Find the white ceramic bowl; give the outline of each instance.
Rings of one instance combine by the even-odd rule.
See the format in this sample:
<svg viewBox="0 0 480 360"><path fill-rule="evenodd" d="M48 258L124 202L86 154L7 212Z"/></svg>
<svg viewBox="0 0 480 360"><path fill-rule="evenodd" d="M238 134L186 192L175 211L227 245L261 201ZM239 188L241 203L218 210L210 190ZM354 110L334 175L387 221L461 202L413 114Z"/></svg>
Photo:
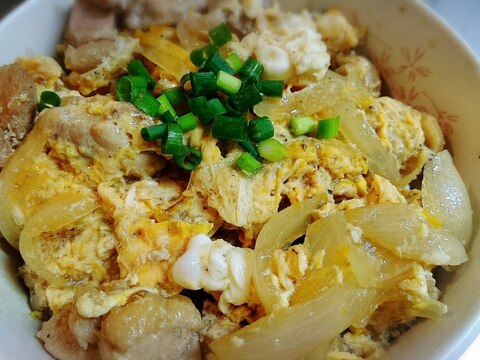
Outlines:
<svg viewBox="0 0 480 360"><path fill-rule="evenodd" d="M443 291L443 300L449 307L449 313L437 321L421 321L399 339L389 351L388 359L458 359L480 331L480 287L477 282L480 277L480 237L478 233L480 212L480 147L479 143L480 125L480 64L459 38L421 3L413 0L384 1L380 0L322 0L316 1L296 0L294 4L290 1L283 1L285 8L300 9L306 6L312 9L322 9L333 5L344 10L354 22L366 25L369 31L367 47L372 59L377 63L394 96L416 107L424 110L438 117L448 139L448 144L458 168L469 191L474 212L474 234L469 252L471 260L446 278L440 279L440 286ZM61 39L63 26L72 0L29 0L8 16L0 25L0 64L11 63L18 55L53 54L56 43ZM49 359L34 335L39 323L29 316L27 294L16 274L18 262L7 244L1 241L0 252L0 358L11 359Z"/></svg>

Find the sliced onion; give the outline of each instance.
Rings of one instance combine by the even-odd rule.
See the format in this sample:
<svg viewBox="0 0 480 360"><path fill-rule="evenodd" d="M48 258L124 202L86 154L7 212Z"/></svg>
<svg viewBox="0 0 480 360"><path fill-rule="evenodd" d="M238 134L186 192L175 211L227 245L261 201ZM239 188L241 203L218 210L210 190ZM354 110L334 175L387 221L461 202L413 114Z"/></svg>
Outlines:
<svg viewBox="0 0 480 360"><path fill-rule="evenodd" d="M361 85L355 83L356 77L345 77L330 71L319 83L288 95L281 99L266 99L254 108L254 112L259 116L267 116L274 121L286 123L293 117L300 115L314 115L322 111L328 110L336 115L340 115L340 132L364 154L368 160L371 171L393 182L400 180L399 165L397 159L383 145L375 132L366 119L365 112L355 105L370 102L372 97L361 89Z"/></svg>
<svg viewBox="0 0 480 360"><path fill-rule="evenodd" d="M379 290L362 288L357 285L353 279L346 278L345 282L331 288L325 293L311 301L278 310L264 317L232 334L211 343L210 347L219 360L225 359L234 360L249 359L254 360L265 359L300 359L317 349L322 348L325 352L321 358L325 358L329 343L340 333L351 325L369 316L373 311L381 296Z"/></svg>
<svg viewBox="0 0 480 360"><path fill-rule="evenodd" d="M419 206L396 203L384 203L345 211L348 222L361 228L364 237L373 243L389 250L402 258L414 260L433 265L458 265L466 261L468 257L462 244L457 238L446 231L436 228L437 224L431 220L431 216Z"/></svg>
<svg viewBox="0 0 480 360"><path fill-rule="evenodd" d="M140 53L150 61L154 63L167 74L170 74L179 82L183 75L188 72L195 71L195 68L189 58L189 54L185 49L174 43L169 41L161 36L163 29L160 27L152 27L150 31L144 32L138 31L134 34L140 39L141 48Z"/></svg>
<svg viewBox="0 0 480 360"><path fill-rule="evenodd" d="M39 182L32 174L38 156L43 150L49 134L49 128L44 117L40 117L37 123L21 145L12 155L7 164L0 173L0 231L8 242L13 246L18 249L18 244L20 232L23 227L23 219L25 216L26 204L17 200L25 198L24 187L26 183Z"/></svg>
<svg viewBox="0 0 480 360"><path fill-rule="evenodd" d="M253 268L253 282L256 292L260 299L267 313L273 312L272 311L285 305L281 303L281 295L275 286L272 281L272 262L274 250L283 248L304 234L309 224L311 212L323 204L326 200L318 198L313 198L292 205L273 216L264 226L259 234L255 245L254 254L255 260Z"/></svg>
<svg viewBox="0 0 480 360"><path fill-rule="evenodd" d="M324 250L323 268L306 276L297 288L291 299L291 303L304 300L308 294L317 293L324 287L331 283L332 274L336 273L327 267L339 266L343 268L349 267L355 275L360 285L367 287L383 288L391 284L394 279L411 268L411 261L403 260L386 251L376 247L372 243L359 239L354 242L348 230L345 212L339 212L325 218L319 219L307 229L305 244L311 254Z"/></svg>
<svg viewBox="0 0 480 360"><path fill-rule="evenodd" d="M51 283L65 283L69 280L62 276L62 273L55 262L55 253L51 251L45 252L42 248L45 240L41 238L41 234L47 232L55 232L71 224L95 210L98 206L97 202L91 197L78 193L66 193L57 195L43 203L37 210L28 220L20 236L19 246L20 252L23 258L32 271L44 279ZM52 244L46 244L46 246L52 246Z"/></svg>
<svg viewBox="0 0 480 360"><path fill-rule="evenodd" d="M448 151L446 150L440 152L427 162L424 171L422 183L422 205L427 210L442 223L444 228L461 241L466 246L470 240L472 229L472 210L467 190L456 168Z"/></svg>
<svg viewBox="0 0 480 360"><path fill-rule="evenodd" d="M393 182L400 180L399 165L397 159L383 145L372 127L366 120L365 112L357 108L352 100L342 100L333 105L331 108L336 114L340 116L340 130L345 137L361 151L364 153L368 161L369 169L375 174L377 174Z"/></svg>

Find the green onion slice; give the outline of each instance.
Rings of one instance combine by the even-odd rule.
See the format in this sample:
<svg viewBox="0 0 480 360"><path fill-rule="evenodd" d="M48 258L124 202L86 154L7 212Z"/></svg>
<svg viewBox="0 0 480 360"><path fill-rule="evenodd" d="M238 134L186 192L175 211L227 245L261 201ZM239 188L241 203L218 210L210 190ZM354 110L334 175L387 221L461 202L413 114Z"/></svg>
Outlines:
<svg viewBox="0 0 480 360"><path fill-rule="evenodd" d="M163 94L159 96L156 100L157 100L159 104L158 113L161 114L165 113L167 110L175 119L176 115L176 111L175 110L168 99L167 95L164 92Z"/></svg>
<svg viewBox="0 0 480 360"><path fill-rule="evenodd" d="M194 170L200 163L202 159L202 154L200 150L187 146L183 146L178 153L173 154L173 159L175 163L184 169L190 171Z"/></svg>
<svg viewBox="0 0 480 360"><path fill-rule="evenodd" d="M136 59L134 59L127 65L127 69L130 75L135 76L143 77L146 80L148 89L152 89L155 87L156 83L149 72L140 60Z"/></svg>
<svg viewBox="0 0 480 360"><path fill-rule="evenodd" d="M260 159L260 157L255 144L248 140L245 141L241 142L240 141L240 145L251 155L258 160Z"/></svg>
<svg viewBox="0 0 480 360"><path fill-rule="evenodd" d="M118 100L121 101L132 102L135 94L139 91L143 90L147 90L147 80L140 76L125 76L118 79L116 86L116 95Z"/></svg>
<svg viewBox="0 0 480 360"><path fill-rule="evenodd" d="M139 109L151 116L156 116L160 105L153 95L145 89L135 91L134 97L131 102Z"/></svg>
<svg viewBox="0 0 480 360"><path fill-rule="evenodd" d="M214 72L195 72L197 73L190 72L190 80L192 88L192 96L215 96L217 89L216 81L216 77Z"/></svg>
<svg viewBox="0 0 480 360"><path fill-rule="evenodd" d="M204 67L207 61L219 52L219 48L214 44L208 44L202 48L192 50L190 54L190 59L192 63L196 66L200 68Z"/></svg>
<svg viewBox="0 0 480 360"><path fill-rule="evenodd" d="M242 66L240 70L239 69L239 73L242 77L246 78L250 77L256 80L258 80L264 70L264 66L257 60L253 58L248 58Z"/></svg>
<svg viewBox="0 0 480 360"><path fill-rule="evenodd" d="M181 127L183 132L185 133L194 129L198 126L197 120L195 116L192 112L190 112L182 116L178 117L177 122Z"/></svg>
<svg viewBox="0 0 480 360"><path fill-rule="evenodd" d="M262 167L262 163L260 162L256 159L249 153L248 152L244 152L238 157L236 161L236 165L242 172L248 176L251 176L258 172Z"/></svg>
<svg viewBox="0 0 480 360"><path fill-rule="evenodd" d="M256 118L251 120L248 125L248 135L249 139L256 143L273 137L274 133L274 127L272 123L269 118L265 116L265 117Z"/></svg>
<svg viewBox="0 0 480 360"><path fill-rule="evenodd" d="M242 81L238 78L222 70L220 70L217 75L216 85L217 85L218 90L219 90L228 95L232 95L237 94L242 85Z"/></svg>
<svg viewBox="0 0 480 360"><path fill-rule="evenodd" d="M174 106L182 103L186 101L186 98L184 89L182 86L178 86L172 88L166 89L163 93L166 97L171 105Z"/></svg>
<svg viewBox="0 0 480 360"><path fill-rule="evenodd" d="M183 146L183 133L182 129L180 125L175 123L167 123L167 129L166 133L162 141L162 152L165 154L171 154L173 155L178 153L182 150Z"/></svg>
<svg viewBox="0 0 480 360"><path fill-rule="evenodd" d="M325 139L332 138L338 135L340 124L340 118L341 117L337 116L331 118L319 120L318 122L317 129L317 138L321 139Z"/></svg>
<svg viewBox="0 0 480 360"><path fill-rule="evenodd" d="M215 117L212 127L212 136L219 139L231 140L241 142L245 141L247 138L247 127L248 125L246 119L241 117L233 117L220 115L220 116Z"/></svg>
<svg viewBox="0 0 480 360"><path fill-rule="evenodd" d="M297 136L303 135L311 132L315 124L314 120L311 117L307 116L299 116L292 119L289 125L290 130L292 134L292 135Z"/></svg>
<svg viewBox="0 0 480 360"><path fill-rule="evenodd" d="M258 151L260 156L265 159L272 162L276 162L281 160L288 155L285 145L274 139L271 138L266 140L261 141L258 145Z"/></svg>
<svg viewBox="0 0 480 360"><path fill-rule="evenodd" d="M42 111L43 109L48 108L57 107L61 105L61 100L60 96L56 93L52 91L43 91L40 96L40 99L38 107L38 111Z"/></svg>
<svg viewBox="0 0 480 360"><path fill-rule="evenodd" d="M243 64L243 62L239 56L235 53L233 52L229 54L228 55L225 59L225 60L230 66L233 69L234 73L234 74L238 73L241 68Z"/></svg>
<svg viewBox="0 0 480 360"><path fill-rule="evenodd" d="M167 125L165 124L158 124L160 125L155 125L147 127L141 129L141 135L144 141L148 141L147 142L162 138L166 134L167 130Z"/></svg>
<svg viewBox="0 0 480 360"><path fill-rule="evenodd" d="M226 113L226 110L220 99L216 98L212 98L206 102L203 106L196 108L196 112L199 119L204 126L212 122L216 116L221 115Z"/></svg>
<svg viewBox="0 0 480 360"><path fill-rule="evenodd" d="M255 105L261 102L263 99L262 95L254 84L252 84L245 87L241 88L238 93L234 95L229 97L230 104L238 111L242 113L246 112Z"/></svg>
<svg viewBox="0 0 480 360"><path fill-rule="evenodd" d="M284 82L283 80L258 80L257 85L257 87L259 91L260 92L266 96L273 97L282 97L283 92Z"/></svg>
<svg viewBox="0 0 480 360"><path fill-rule="evenodd" d="M224 23L222 23L217 26L209 31L209 35L213 42L219 47L220 47L232 40L232 34L229 29L227 25Z"/></svg>
<svg viewBox="0 0 480 360"><path fill-rule="evenodd" d="M216 53L208 60L202 68L202 71L211 71L215 73L216 75L219 71L223 71L225 72L233 75L234 71L228 63L223 58L220 53Z"/></svg>

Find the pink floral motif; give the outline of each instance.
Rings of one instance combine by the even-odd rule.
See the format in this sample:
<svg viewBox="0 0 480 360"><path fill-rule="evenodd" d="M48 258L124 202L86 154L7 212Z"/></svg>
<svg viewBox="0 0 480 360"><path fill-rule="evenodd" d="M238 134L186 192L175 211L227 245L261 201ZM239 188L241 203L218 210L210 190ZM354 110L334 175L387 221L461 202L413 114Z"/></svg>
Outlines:
<svg viewBox="0 0 480 360"><path fill-rule="evenodd" d="M396 72L394 68L389 65L389 63L391 59L391 54L386 50L385 50L379 55L378 55L374 52L371 53L371 56L372 60L376 67L379 71L380 75L385 79L390 78L396 75Z"/></svg>
<svg viewBox="0 0 480 360"><path fill-rule="evenodd" d="M401 65L393 65L392 54L392 50L387 48L379 54L373 51L371 53L371 58L383 79L390 84L400 84L390 87L392 96L397 99L410 105L418 110L426 112L428 110L437 118L442 129L445 135L449 136L453 134L454 130L454 125L459 119L458 115L452 114L440 109L434 101L423 91L419 90L415 83L420 78L428 78L431 74L431 69L423 65L422 62L425 54L425 50L418 48L412 50L405 46L400 49L400 59Z"/></svg>
<svg viewBox="0 0 480 360"><path fill-rule="evenodd" d="M414 87L407 89L406 90L404 86L400 86L392 88L392 95L397 99L409 104L412 104L417 98L419 94Z"/></svg>
<svg viewBox="0 0 480 360"><path fill-rule="evenodd" d="M432 99L425 93L423 93L424 95L429 101L432 105L436 112L435 116L437 119L443 132L448 136L453 134L453 123L457 122L459 120L459 116L455 114L451 114L445 111L440 109Z"/></svg>
<svg viewBox="0 0 480 360"><path fill-rule="evenodd" d="M408 48L404 47L400 50L402 58L406 61L406 64L402 65L398 67L398 73L400 74L406 71L408 72L408 78L411 82L415 81L417 76L427 77L430 75L430 71L428 68L419 65L420 60L424 57L425 52L418 47L412 55Z"/></svg>

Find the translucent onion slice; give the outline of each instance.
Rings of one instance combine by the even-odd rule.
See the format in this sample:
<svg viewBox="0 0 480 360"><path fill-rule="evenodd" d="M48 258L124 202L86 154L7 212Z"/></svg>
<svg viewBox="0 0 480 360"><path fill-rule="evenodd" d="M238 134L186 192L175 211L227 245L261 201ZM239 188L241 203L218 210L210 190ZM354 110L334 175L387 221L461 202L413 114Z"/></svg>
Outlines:
<svg viewBox="0 0 480 360"><path fill-rule="evenodd" d="M339 266L341 268L350 268L355 275L360 285L368 287L384 288L392 284L396 277L411 269L411 261L400 259L387 251L376 247L370 242L360 239L352 240L351 231L348 230L346 217L344 212L339 212L324 218L320 219L313 223L307 230L304 244L312 255L324 250L323 268L306 277L297 288L291 299L291 303L302 301L306 298L306 293L319 292L325 285L330 283L332 277L331 273L335 274L329 267Z"/></svg>
<svg viewBox="0 0 480 360"><path fill-rule="evenodd" d="M162 37L162 33L166 29L161 26L152 26L149 31L144 32L140 31L135 32L135 36L140 40L141 48L140 53L150 61L154 63L167 74L170 74L179 82L182 76L186 73L191 71L195 71L195 67L190 61L188 52L180 46Z"/></svg>
<svg viewBox="0 0 480 360"><path fill-rule="evenodd" d="M41 277L51 283L65 283L69 280L64 278L61 271L55 263L55 253L51 251L52 244L42 244L45 240L41 238L41 234L47 232L55 232L73 223L84 216L94 211L98 206L97 202L92 198L78 193L68 193L64 194L60 194L50 199L41 205L33 215L27 221L20 236L19 246L20 252L26 264L36 273ZM44 245L51 247L48 252L43 249Z"/></svg>
<svg viewBox="0 0 480 360"><path fill-rule="evenodd" d="M351 325L369 316L373 311L381 296L379 290L361 288L350 278L346 278L345 282L331 288L321 296L316 298L311 301L278 310L264 317L232 334L211 343L210 347L218 360L226 359L233 360L286 359L300 359L317 349L316 354L320 348L326 351L333 338ZM320 358L325 358L325 354Z"/></svg>
<svg viewBox="0 0 480 360"><path fill-rule="evenodd" d="M472 229L472 210L467 190L456 168L448 151L445 150L440 152L427 162L424 171L422 183L422 205L427 210L442 223L443 227L462 242L466 246L470 240Z"/></svg>
<svg viewBox="0 0 480 360"><path fill-rule="evenodd" d="M402 258L414 260L433 265L458 265L465 262L468 258L462 243L454 236L445 230L437 228L438 224L432 216L419 206L396 203L383 203L349 210L345 212L348 222L361 228L364 237L373 243L389 250Z"/></svg>
<svg viewBox="0 0 480 360"><path fill-rule="evenodd" d="M369 103L373 100L367 92L360 90L362 85L355 82L359 80L355 77L345 77L330 71L319 83L288 95L281 99L267 99L263 101L254 108L254 112L259 116L267 116L272 120L278 122L288 122L293 117L300 115L313 115L326 110L335 115L340 115L340 131L348 140L364 153L367 158L371 171L393 182L400 180L399 165L397 159L383 145L374 130L366 120L365 112L360 108L365 104Z"/></svg>
<svg viewBox="0 0 480 360"><path fill-rule="evenodd" d="M283 248L304 234L309 224L311 212L320 206L326 201L322 198L313 198L292 205L273 216L264 226L259 234L255 245L254 254L255 260L253 268L253 282L256 292L260 299L267 313L269 313L285 305L281 301L281 295L273 283L271 268L274 250Z"/></svg>
<svg viewBox="0 0 480 360"><path fill-rule="evenodd" d="M369 168L372 172L381 176L393 182L400 180L399 165L397 159L383 145L372 127L366 120L365 112L357 108L352 100L343 100L338 102L331 107L334 113L340 116L340 131L346 137L348 141L355 145L358 149L364 153L368 161Z"/></svg>
<svg viewBox="0 0 480 360"><path fill-rule="evenodd" d="M23 227L23 220L25 213L25 209L18 206L18 199L24 198L23 189L24 184L37 180L32 179L32 170L37 157L43 150L49 134L48 126L41 116L39 120L20 147L13 153L7 164L0 173L0 231L8 242L13 246L18 249L18 244L20 232Z"/></svg>

